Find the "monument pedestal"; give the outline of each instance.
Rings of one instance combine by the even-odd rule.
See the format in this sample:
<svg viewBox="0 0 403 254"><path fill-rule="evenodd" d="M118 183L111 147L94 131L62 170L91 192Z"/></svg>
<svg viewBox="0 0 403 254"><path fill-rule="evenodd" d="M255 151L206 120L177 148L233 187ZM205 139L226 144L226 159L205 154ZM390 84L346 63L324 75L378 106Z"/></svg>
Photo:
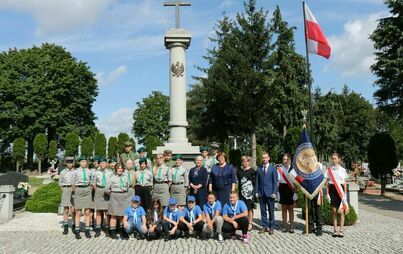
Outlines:
<svg viewBox="0 0 403 254"><path fill-rule="evenodd" d="M1 185L0 188L0 223L2 223L11 220L13 216L13 211L14 195L15 189L13 185Z"/></svg>
<svg viewBox="0 0 403 254"><path fill-rule="evenodd" d="M169 50L169 75L170 97L170 119L169 124L170 132L170 136L167 143L153 151L153 154L161 153L166 149L171 149L173 154L182 154L184 158L184 167L189 168L193 167L195 157L200 154L198 146L192 146L188 141L186 131L188 125L187 120L186 111L186 57L185 50L189 47L191 39L191 33L184 29L176 28L167 31L164 40L165 47Z"/></svg>

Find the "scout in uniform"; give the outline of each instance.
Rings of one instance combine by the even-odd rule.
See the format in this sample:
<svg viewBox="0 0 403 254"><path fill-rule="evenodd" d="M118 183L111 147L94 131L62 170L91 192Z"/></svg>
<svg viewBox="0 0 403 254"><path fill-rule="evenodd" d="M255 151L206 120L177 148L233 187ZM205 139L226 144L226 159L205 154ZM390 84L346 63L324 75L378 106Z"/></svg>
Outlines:
<svg viewBox="0 0 403 254"><path fill-rule="evenodd" d="M137 195L136 195L132 197L130 206L126 208L125 213L123 219L123 223L124 229L127 235L129 236L134 233L138 233L140 237L140 238L144 239L148 231L146 223L146 214L144 209L141 205L140 207L141 198ZM128 236L123 239L128 240Z"/></svg>
<svg viewBox="0 0 403 254"><path fill-rule="evenodd" d="M75 233L75 212L73 207L74 205L71 185L73 184L74 176L74 157L66 157L65 161L66 167L61 171L59 179L59 185L62 190L61 202L61 206L63 206L64 229L63 233L64 235L68 234L68 217L69 211L71 208L72 220L72 232Z"/></svg>
<svg viewBox="0 0 403 254"><path fill-rule="evenodd" d="M167 150L164 150L163 154L164 158L164 162L167 167L171 168L175 166L176 165L175 161L172 160L172 151L169 149L165 149Z"/></svg>
<svg viewBox="0 0 403 254"><path fill-rule="evenodd" d="M172 176L170 168L164 163L164 159L163 155L160 153L156 155L156 162L153 169L153 174L155 182L153 189L153 198L159 199L161 203L164 208L168 205L168 201L170 197L169 188L171 184L172 180Z"/></svg>
<svg viewBox="0 0 403 254"><path fill-rule="evenodd" d="M153 176L152 171L148 170L147 165L148 161L146 158L142 157L139 161L140 166L140 170L136 171L135 174L135 192L143 201L142 205L145 210L147 210L150 208L151 194L151 190L153 182Z"/></svg>
<svg viewBox="0 0 403 254"><path fill-rule="evenodd" d="M243 243L249 243L248 228L249 224L248 215L248 210L246 204L241 200L239 200L238 192L232 192L229 198L229 202L225 204L222 212L224 221L223 228L222 227L223 232L228 234L232 234L232 239L236 239L235 231L239 228L242 232Z"/></svg>
<svg viewBox="0 0 403 254"><path fill-rule="evenodd" d="M203 229L204 225L203 218L203 214L201 209L195 202L195 197L193 196L188 196L187 199L187 204L183 210L182 213L178 227L182 232L185 232L189 234L189 235L193 235L195 233L201 233Z"/></svg>
<svg viewBox="0 0 403 254"><path fill-rule="evenodd" d="M295 192L295 187L293 183L289 178L289 174L292 170L291 161L291 156L288 154L283 154L283 164L277 168L278 172L278 179L279 185L278 190L280 195L280 199L279 203L281 204L282 208L282 214L283 232L295 233L293 228L294 224L294 202L297 198L297 194ZM288 211L290 224L288 229L287 220L287 213Z"/></svg>
<svg viewBox="0 0 403 254"><path fill-rule="evenodd" d="M96 170L98 170L100 161L101 158L98 156L96 155L91 158L91 163L92 163L91 167L89 167L91 171L91 181L93 182ZM90 224L92 228L93 228L95 232L96 230L94 214L94 209L90 209L90 220L91 220ZM95 190L93 187L92 194L92 199L94 203L95 194ZM93 205L94 207L94 204Z"/></svg>
<svg viewBox="0 0 403 254"><path fill-rule="evenodd" d="M169 224L165 221L163 219L163 208L159 199L155 198L152 199L152 200L150 209L148 210L146 215L148 228L148 240L158 239L160 235L164 232L168 232L165 236L166 236L167 239L169 237Z"/></svg>
<svg viewBox="0 0 403 254"><path fill-rule="evenodd" d="M216 163L213 158L209 157L208 152L209 148L205 146L201 147L200 148L200 152L203 159L202 160L202 166L207 169L207 172L210 173L213 165L216 164Z"/></svg>
<svg viewBox="0 0 403 254"><path fill-rule="evenodd" d="M108 161L108 168L114 175L115 171L115 167L117 163L117 161L116 157L111 157Z"/></svg>
<svg viewBox="0 0 403 254"><path fill-rule="evenodd" d="M97 211L96 218L96 227L95 231L96 231L95 237L100 237L101 228L102 214L104 217L105 221L106 235L109 235L109 216L107 211L109 204L109 196L105 192L105 190L107 183L111 178L113 174L107 168L107 160L104 158L100 158L100 168L96 170L94 175L93 182L93 186L95 190L94 201L94 207Z"/></svg>
<svg viewBox="0 0 403 254"><path fill-rule="evenodd" d="M182 166L183 160L182 161L183 156L179 154L173 157L176 162L176 167L175 165L172 169L171 167L172 180L172 184L170 190L170 195L177 200L177 205L179 206L179 210L182 210L183 207L186 203L186 195L187 187L189 186L188 181L189 183L188 171Z"/></svg>
<svg viewBox="0 0 403 254"><path fill-rule="evenodd" d="M218 163L217 157L218 153L218 149L219 147L217 143L212 143L210 147L211 154L210 156L212 160L212 165L214 165Z"/></svg>
<svg viewBox="0 0 403 254"><path fill-rule="evenodd" d="M133 145L130 141L126 141L124 145L124 150L126 151L120 155L120 159L123 165L126 165L127 160L132 160L134 162L138 157L136 153L132 151L133 149Z"/></svg>
<svg viewBox="0 0 403 254"><path fill-rule="evenodd" d="M110 237L113 239L120 239L116 234L117 219L123 219L125 209L127 208L127 194L129 186L127 179L123 174L123 167L120 163L115 165L116 174L112 176L105 189L105 192L109 194L110 198L108 208L108 213L111 217L110 220ZM122 232L122 237L126 237L124 232Z"/></svg>
<svg viewBox="0 0 403 254"><path fill-rule="evenodd" d="M146 149L144 147L140 147L137 151L139 155L138 160L137 158L134 162L134 166L136 171L140 170L140 166L139 162L141 158L145 158L147 161L147 167L151 172L152 170L152 164L150 160L148 159L147 158L145 152L146 154Z"/></svg>
<svg viewBox="0 0 403 254"><path fill-rule="evenodd" d="M76 212L75 219L75 224L80 225L81 210L84 209L85 217L85 235L87 238L91 238L90 232L90 209L93 208L91 180L91 171L87 167L87 160L85 156L80 156L79 159L80 167L75 170L72 184L72 188L74 192L74 207ZM79 228L75 234L76 239L81 239Z"/></svg>
<svg viewBox="0 0 403 254"><path fill-rule="evenodd" d="M170 198L169 201L168 206L164 209L163 218L166 224L167 222L169 226L169 227L164 229L164 241L168 241L171 237L178 237L181 233L181 232L178 227L179 222L181 215L181 211L178 210L177 206L177 202L175 198Z"/></svg>
<svg viewBox="0 0 403 254"><path fill-rule="evenodd" d="M202 239L206 239L208 235L212 236L215 230L218 235L218 240L221 244L224 240L222 233L222 227L224 222L222 216L221 217L222 207L220 201L216 200L216 195L213 191L208 194L208 199L206 204L204 205L203 210L204 215L206 223L204 225Z"/></svg>
<svg viewBox="0 0 403 254"><path fill-rule="evenodd" d="M129 185L128 194L128 203L130 203L133 196L135 192L134 187L135 189L135 184L134 180L135 176L134 164L132 160L130 159L129 158L126 162L125 167L123 174L127 179Z"/></svg>
<svg viewBox="0 0 403 254"><path fill-rule="evenodd" d="M339 165L340 157L338 153L333 153L331 157L334 164L325 171L324 175L327 180L326 188L327 190L327 198L332 208L332 217L334 229L333 237L344 237L344 226L345 214L349 213L349 206L347 200L347 187L346 180L348 176L345 169ZM338 212L340 215L340 228L337 227L337 222Z"/></svg>

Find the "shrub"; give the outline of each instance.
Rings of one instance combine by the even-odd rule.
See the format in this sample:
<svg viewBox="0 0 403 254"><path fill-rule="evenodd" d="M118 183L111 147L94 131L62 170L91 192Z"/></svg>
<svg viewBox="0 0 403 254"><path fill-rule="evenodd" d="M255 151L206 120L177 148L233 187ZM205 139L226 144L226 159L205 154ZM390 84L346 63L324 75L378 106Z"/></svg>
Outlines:
<svg viewBox="0 0 403 254"><path fill-rule="evenodd" d="M331 204L328 202L325 196L323 201L322 208L322 218L323 224L329 225L333 225L332 220ZM350 210L349 214L345 215L345 226L349 226L355 224L357 220L357 216L355 210L350 204L349 208ZM303 219L305 219L305 195L299 190L297 191L298 197L298 203L299 205L302 209ZM338 214L338 218L339 220L339 216Z"/></svg>
<svg viewBox="0 0 403 254"><path fill-rule="evenodd" d="M61 199L61 195L62 193L57 182L40 187L26 203L26 210L36 213L58 213L58 207L60 203Z"/></svg>

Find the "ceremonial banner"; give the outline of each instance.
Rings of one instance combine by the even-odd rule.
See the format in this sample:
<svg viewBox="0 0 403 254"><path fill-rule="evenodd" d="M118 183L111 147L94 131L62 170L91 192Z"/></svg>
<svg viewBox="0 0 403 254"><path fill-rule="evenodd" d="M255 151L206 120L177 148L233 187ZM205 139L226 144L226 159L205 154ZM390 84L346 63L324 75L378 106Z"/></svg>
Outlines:
<svg viewBox="0 0 403 254"><path fill-rule="evenodd" d="M299 187L304 194L310 199L312 200L321 190L326 181L323 174L323 169L322 164L318 162L314 149L307 132L305 127L304 127L301 134L298 147L297 147L292 163L293 169L290 173L292 179L295 185Z"/></svg>

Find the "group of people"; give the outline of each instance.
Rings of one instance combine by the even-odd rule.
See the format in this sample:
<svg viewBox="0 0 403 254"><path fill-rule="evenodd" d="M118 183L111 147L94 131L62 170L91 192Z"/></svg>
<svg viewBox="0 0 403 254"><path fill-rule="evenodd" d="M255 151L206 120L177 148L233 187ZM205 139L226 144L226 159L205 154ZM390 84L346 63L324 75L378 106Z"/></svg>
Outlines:
<svg viewBox="0 0 403 254"><path fill-rule="evenodd" d="M242 239L246 244L250 240L248 231L252 230L252 220L254 216L255 202L259 200L261 215L261 228L258 233L274 234L274 208L275 200L279 193L280 198L279 202L282 206L283 231L294 233L294 216L293 209L296 198L295 187L291 178L291 156L287 154L282 156L283 164L275 166L270 164L270 158L268 152L262 153L262 164L256 170L251 167L249 156L241 156L242 167L238 170L228 162L226 154L218 151L218 146L201 147L199 156L195 158L194 168L186 169L183 165L183 157L179 154L172 156L171 150L165 150L163 154L157 154L153 163L146 157L144 148L137 149L138 154L132 152L132 143L126 143L125 153L119 156L119 162L114 158L93 158L91 170L88 166L88 159L83 156L78 157L79 167L74 169L74 158L68 156L65 160L66 168L60 173L59 184L62 189L61 204L64 208L64 234L68 234L68 222L69 210L72 215L72 230L77 240L81 239L80 226L81 213L84 212L85 236L91 238L91 225L95 232L94 237L99 237L103 228L106 236L119 240L118 232L123 240L132 236L151 240L163 237L165 241L182 236L199 235L203 240L214 236L221 242L228 238L237 239L236 230L242 230ZM334 208L335 236L343 236L344 216L340 216L340 229L337 229L337 209L342 201L334 187L336 181L345 187L346 171L339 164L339 155L333 154L332 178L326 170L328 181L328 198ZM321 212L320 207L310 205L310 209L316 209L309 221L316 222L316 229L312 226L310 230L318 235L322 234Z"/></svg>

